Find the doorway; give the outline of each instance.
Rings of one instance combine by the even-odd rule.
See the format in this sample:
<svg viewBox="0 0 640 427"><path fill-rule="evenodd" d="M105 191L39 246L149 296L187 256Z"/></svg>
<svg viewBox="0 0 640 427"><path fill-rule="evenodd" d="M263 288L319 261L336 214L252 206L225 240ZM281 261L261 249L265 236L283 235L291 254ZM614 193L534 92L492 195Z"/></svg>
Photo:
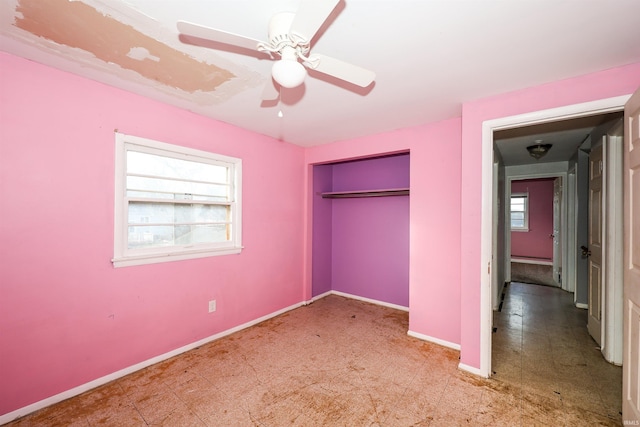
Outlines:
<svg viewBox="0 0 640 427"><path fill-rule="evenodd" d="M619 296L621 264L618 254L622 249L621 183L622 177L622 112L610 112L548 123L531 125L495 132L494 138L507 182L504 200L525 200L511 208L524 212L508 212L504 226L505 252L502 266L496 265L497 269L504 268L506 281L524 281L511 268L514 256L524 262L553 264L553 283L536 276L524 282L556 286L574 294L575 306L588 309L589 332L609 362L621 364L621 338L622 322L611 314L623 311ZM551 152L542 162L538 156L535 160L527 158L524 144L534 140L539 143L544 139ZM578 175L577 184L568 187L569 177Z"/></svg>
<svg viewBox="0 0 640 427"><path fill-rule="evenodd" d="M529 178L510 177L510 197L505 197L510 208L510 216L509 220L510 232L505 231L505 238L509 240L506 245L510 259L504 267L510 270L510 274L506 275L509 281L538 284L558 287L567 282L561 279L563 274L560 238L565 211L562 201L564 189L562 176L541 177Z"/></svg>
<svg viewBox="0 0 640 427"><path fill-rule="evenodd" d="M585 214L576 206L572 197L578 194L578 180L584 172L576 171L578 163L578 157L584 156L586 142L586 138L572 149L577 153L582 149L582 154L576 154L571 162L567 160L559 160L560 164L553 165L551 161L544 165L534 160L513 165L504 165L505 156L503 152L495 156L500 164L497 168L495 160L491 167L494 172L493 191L501 186L495 184L495 180L501 176L507 179L529 169L533 169L549 175L560 169L564 175L564 180L566 187L572 194L568 196L569 202L564 208L564 215L569 215L563 228L567 231L563 237L562 259L575 259L577 254L577 233L578 223L576 219L582 217L583 223ZM539 112L532 115L518 116L485 122L484 143L496 148L496 134L501 131L508 130L507 134L515 135L526 127L543 124L558 123L578 118L593 118L599 115L610 117L611 113L620 114L625 100L621 97L587 104ZM484 346L481 356L481 366L491 366L491 334L485 333L483 342ZM510 277L510 272L505 261L500 266L499 262L495 266L493 274L499 276L503 274L508 284ZM563 280L568 276L573 283L580 282L578 272L572 270L569 275L564 263ZM491 296L502 293L504 284L493 280L491 290ZM505 244L505 252L496 256L494 260L506 260L508 244ZM496 225L494 222L492 235L494 239L501 238L500 233L496 233ZM506 205L504 196L502 202L494 203L493 208ZM496 175L495 170L502 168L507 171ZM579 266L575 263L568 268L574 270ZM487 166L483 164L483 171L489 170ZM486 325L490 331L493 325ZM580 308L580 304L574 301L575 305ZM567 235L571 238L567 245ZM483 314L483 319L491 318ZM578 292L571 289L564 289L568 291ZM487 223L483 220L483 229ZM493 218L500 216L493 213ZM619 328L621 333L622 326L620 322ZM491 196L496 200L496 194ZM482 310L487 310L484 304ZM510 234L505 231L504 235ZM501 274L500 269L504 270Z"/></svg>
<svg viewBox="0 0 640 427"><path fill-rule="evenodd" d="M482 236L496 236L495 229L496 220L499 216L493 202L495 193L494 170L498 169L494 160L494 146L493 135L495 131L515 128L534 124L551 122L599 114L603 114L622 111L625 103L629 98L628 94L616 97L518 115L483 121L482 127L482 160L481 165L482 187L481 196L483 204L489 208L482 210L480 220ZM504 268L495 268L488 274L481 274L479 278L480 286L480 315L481 319L480 334L480 367L477 371L478 375L491 377L491 341L493 302L492 295L499 294L498 290L503 283L493 287L492 283L497 275L503 273ZM493 247L497 245L492 237L483 241L480 254L480 271L486 271L486 266L491 264Z"/></svg>

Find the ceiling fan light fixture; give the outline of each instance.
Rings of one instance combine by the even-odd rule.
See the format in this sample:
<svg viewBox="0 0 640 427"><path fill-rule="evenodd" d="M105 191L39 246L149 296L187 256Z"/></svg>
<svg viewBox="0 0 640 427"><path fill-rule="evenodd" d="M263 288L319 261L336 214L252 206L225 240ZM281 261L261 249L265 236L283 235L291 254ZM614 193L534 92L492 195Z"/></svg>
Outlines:
<svg viewBox="0 0 640 427"><path fill-rule="evenodd" d="M338 59L319 54L310 55L311 41L331 22L326 22L335 14L340 13L340 8L336 9L341 0L302 0L296 12L281 12L272 16L269 22L267 42L254 38L236 34L220 29L208 27L184 21L177 21L177 27L181 35L186 36L185 41L190 38L208 40L215 43L237 47L243 50L256 51L267 55L271 61L280 58L271 69L272 81L268 81L262 95L264 101L274 101L278 92L270 89L298 87L303 83L307 75L306 67L313 69L315 73L328 76L364 88L369 87L375 78L375 73L371 71Z"/></svg>
<svg viewBox="0 0 640 427"><path fill-rule="evenodd" d="M537 160L538 160L546 155L552 146L552 144L541 144L541 141L536 141L536 144L527 147L527 150L531 156Z"/></svg>
<svg viewBox="0 0 640 427"><path fill-rule="evenodd" d="M276 62L275 62L272 68L272 76L276 82L285 88L293 88L302 84L305 79L307 72L304 66L296 60L288 59L282 59Z"/></svg>

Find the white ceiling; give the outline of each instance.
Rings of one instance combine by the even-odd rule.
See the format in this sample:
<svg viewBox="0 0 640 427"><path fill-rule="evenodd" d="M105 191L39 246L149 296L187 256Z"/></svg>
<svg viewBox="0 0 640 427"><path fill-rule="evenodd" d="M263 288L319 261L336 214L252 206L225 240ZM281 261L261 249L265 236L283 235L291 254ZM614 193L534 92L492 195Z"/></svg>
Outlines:
<svg viewBox="0 0 640 427"><path fill-rule="evenodd" d="M376 75L375 83L367 89L358 89L318 75L310 75L302 87L283 92L280 105L261 106L260 98L264 85L270 81L271 61L230 51L216 50L180 42L175 24L177 20L184 20L264 40L269 18L279 11L296 11L301 0L80 0L102 13L196 59L231 71L236 77L213 90L186 92L142 76L111 62L101 60L92 52L60 44L19 28L16 23L26 9L41 0L3 0L0 5L0 50L24 57L190 110L252 131L303 146L311 146L414 126L459 116L464 102L628 64L640 61L640 0L342 0L312 44L312 52L322 53L374 71ZM99 34L107 40L116 34Z"/></svg>

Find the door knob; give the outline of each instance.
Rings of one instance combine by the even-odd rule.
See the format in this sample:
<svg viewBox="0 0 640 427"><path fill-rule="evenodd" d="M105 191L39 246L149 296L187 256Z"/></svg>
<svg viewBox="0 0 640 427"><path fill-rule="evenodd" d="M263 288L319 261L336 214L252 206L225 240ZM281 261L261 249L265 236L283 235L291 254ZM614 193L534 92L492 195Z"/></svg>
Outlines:
<svg viewBox="0 0 640 427"><path fill-rule="evenodd" d="M584 258L591 256L591 252L587 247L583 246L581 246L582 256Z"/></svg>

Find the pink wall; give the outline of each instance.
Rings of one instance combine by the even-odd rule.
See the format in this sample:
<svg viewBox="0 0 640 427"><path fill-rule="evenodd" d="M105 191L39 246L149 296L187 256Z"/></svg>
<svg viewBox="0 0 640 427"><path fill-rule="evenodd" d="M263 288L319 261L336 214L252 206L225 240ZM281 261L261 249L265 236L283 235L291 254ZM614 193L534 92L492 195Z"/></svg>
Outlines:
<svg viewBox="0 0 640 427"><path fill-rule="evenodd" d="M487 120L632 93L640 84L640 63L467 103L460 118L312 148L305 150L106 86L0 53L0 137L0 234L2 241L0 256L0 415L303 300L312 294L313 164L405 151L411 152L409 304L411 331L461 346L461 362L471 367L480 367L480 283L486 267L481 264L482 163L482 123ZM243 158L244 175L244 251L239 255L117 269L112 269L113 219L114 128L122 132ZM207 300L216 298L219 310L213 315L207 313ZM271 196L274 186L289 197L275 200Z"/></svg>
<svg viewBox="0 0 640 427"><path fill-rule="evenodd" d="M302 301L304 214L303 149L221 123L185 111L0 52L0 193L0 239L0 414L4 414L66 390ZM114 130L135 135L243 158L243 253L235 255L114 269L110 261L113 255L114 192ZM207 313L207 301L217 299L217 313ZM274 187L287 197L273 198Z"/></svg>
<svg viewBox="0 0 640 427"><path fill-rule="evenodd" d="M410 330L423 335L454 344L460 342L460 192L460 137L460 118L445 121L311 148L306 151L307 165L337 161L405 151L410 151L410 188L409 229L410 233L409 252L409 288ZM310 290L312 285L311 277L308 273L305 277L305 286ZM308 210L307 225L313 224L312 210ZM311 265L312 258L307 250L306 264ZM312 179L312 173L307 173L307 179Z"/></svg>
<svg viewBox="0 0 640 427"><path fill-rule="evenodd" d="M554 179L537 179L533 180L524 180L512 181L511 188L512 193L528 193L529 231L511 231L511 257L527 257L551 261L553 257L553 239L549 237L553 232L553 211Z"/></svg>
<svg viewBox="0 0 640 427"><path fill-rule="evenodd" d="M487 269L481 259L481 215L483 203L482 196L482 125L484 121L558 107L630 94L640 85L640 63L639 63L500 95L463 104L462 127L462 188L461 255L464 260L461 271L461 363L474 368L480 368L481 286L481 278Z"/></svg>

